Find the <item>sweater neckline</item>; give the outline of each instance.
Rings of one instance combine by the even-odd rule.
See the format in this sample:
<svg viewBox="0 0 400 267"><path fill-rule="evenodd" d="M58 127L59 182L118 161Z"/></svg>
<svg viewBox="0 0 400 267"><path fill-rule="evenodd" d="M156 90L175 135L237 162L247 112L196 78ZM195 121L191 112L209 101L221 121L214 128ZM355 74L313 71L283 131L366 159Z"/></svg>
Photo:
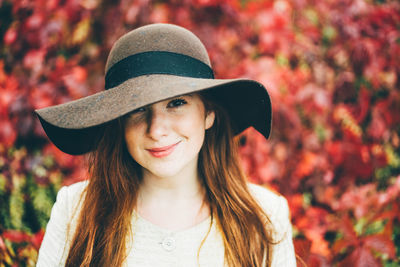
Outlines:
<svg viewBox="0 0 400 267"><path fill-rule="evenodd" d="M201 231L207 227L207 229L210 225L212 219L210 214L207 218L200 222L190 227L179 230L170 230L153 223L146 219L141 216L138 212L134 211L133 216L134 214L134 222L135 220L137 224L140 224L147 227L152 230L163 233L164 234L175 234L173 235L182 234L188 234L188 233Z"/></svg>

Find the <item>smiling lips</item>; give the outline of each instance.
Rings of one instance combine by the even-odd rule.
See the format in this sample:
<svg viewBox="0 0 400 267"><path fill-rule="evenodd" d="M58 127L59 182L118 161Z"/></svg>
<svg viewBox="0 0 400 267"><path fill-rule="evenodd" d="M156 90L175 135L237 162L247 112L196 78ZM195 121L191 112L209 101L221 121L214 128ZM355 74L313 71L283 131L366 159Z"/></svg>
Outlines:
<svg viewBox="0 0 400 267"><path fill-rule="evenodd" d="M174 151L176 147L180 142L180 141L176 143L168 146L163 147L159 147L150 149L145 149L153 156L159 158L165 157L169 155Z"/></svg>

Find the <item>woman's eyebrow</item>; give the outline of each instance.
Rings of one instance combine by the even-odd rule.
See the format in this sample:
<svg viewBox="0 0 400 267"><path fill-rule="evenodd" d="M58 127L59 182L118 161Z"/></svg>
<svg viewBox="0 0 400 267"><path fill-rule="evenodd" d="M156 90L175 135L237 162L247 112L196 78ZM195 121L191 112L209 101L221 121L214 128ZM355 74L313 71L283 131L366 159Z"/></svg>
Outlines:
<svg viewBox="0 0 400 267"><path fill-rule="evenodd" d="M183 94L185 95L180 95L167 99L167 101L174 100L174 99L188 97L193 98L194 94Z"/></svg>
<svg viewBox="0 0 400 267"><path fill-rule="evenodd" d="M190 93L190 94L181 95L181 97L186 97L193 98L195 94L194 93Z"/></svg>

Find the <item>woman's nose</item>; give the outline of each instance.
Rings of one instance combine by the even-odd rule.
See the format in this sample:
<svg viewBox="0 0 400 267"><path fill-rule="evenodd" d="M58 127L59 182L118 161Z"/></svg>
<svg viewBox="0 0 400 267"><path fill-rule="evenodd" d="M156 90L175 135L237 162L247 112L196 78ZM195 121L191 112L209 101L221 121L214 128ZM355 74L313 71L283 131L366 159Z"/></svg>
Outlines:
<svg viewBox="0 0 400 267"><path fill-rule="evenodd" d="M152 108L147 114L147 133L152 139L157 140L164 136L168 135L169 127L169 121L167 111L163 110L164 109Z"/></svg>

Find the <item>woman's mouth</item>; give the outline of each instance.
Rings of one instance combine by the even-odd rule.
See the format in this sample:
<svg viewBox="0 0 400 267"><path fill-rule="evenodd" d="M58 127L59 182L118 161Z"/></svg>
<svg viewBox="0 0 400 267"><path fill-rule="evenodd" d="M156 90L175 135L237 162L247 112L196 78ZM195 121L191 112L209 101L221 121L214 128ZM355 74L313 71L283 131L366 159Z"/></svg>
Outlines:
<svg viewBox="0 0 400 267"><path fill-rule="evenodd" d="M169 155L174 151L176 147L180 142L180 141L176 143L168 146L152 148L150 149L145 149L153 156L159 158L165 157Z"/></svg>

